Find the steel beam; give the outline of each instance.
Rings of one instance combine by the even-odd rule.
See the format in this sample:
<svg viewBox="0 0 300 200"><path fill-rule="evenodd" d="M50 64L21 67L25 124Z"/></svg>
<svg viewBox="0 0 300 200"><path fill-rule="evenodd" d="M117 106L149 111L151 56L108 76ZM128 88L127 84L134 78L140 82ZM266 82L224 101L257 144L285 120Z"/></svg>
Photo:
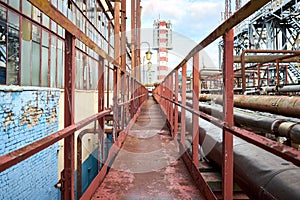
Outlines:
<svg viewBox="0 0 300 200"><path fill-rule="evenodd" d="M181 90L182 94L181 100L183 105L186 105L186 70L187 66L185 63L182 68L182 82L181 86L182 86ZM186 126L186 120L185 122L186 117L186 113L185 109L181 109L181 142L183 146L185 146L185 142Z"/></svg>
<svg viewBox="0 0 300 200"><path fill-rule="evenodd" d="M131 67L134 79L135 77L136 79L136 50L135 52L136 46L136 0L131 0L131 33Z"/></svg>
<svg viewBox="0 0 300 200"><path fill-rule="evenodd" d="M195 109L195 110L199 109L199 100L198 102L199 94L199 53L196 53L193 58L193 93L193 109ZM192 138L193 136L192 151L192 156L194 165L198 168L199 168L199 154L198 150L199 142L199 118L197 115L193 115L192 119L193 129Z"/></svg>
<svg viewBox="0 0 300 200"><path fill-rule="evenodd" d="M234 65L233 53L233 49L234 33L232 28L224 36L224 52L223 85L224 83L223 102L224 122L228 124L229 126L234 125L234 120L233 109L234 105L233 100L234 76L233 63ZM222 172L223 180L222 184L223 192L223 199L233 199L233 135L228 130L223 130L223 153Z"/></svg>
<svg viewBox="0 0 300 200"><path fill-rule="evenodd" d="M234 98L234 106L247 109L265 112L269 112L275 114L285 115L286 116L299 118L300 114L300 98L296 96L288 97L290 96L274 96L254 95L235 95ZM219 104L223 104L223 100L221 95L217 95L201 94L200 97L200 101L214 101ZM294 91L300 90L299 86L293 86L295 87L290 86L286 86L287 88L291 88L295 89ZM271 87L267 87L269 91ZM283 91L285 90L280 90Z"/></svg>
<svg viewBox="0 0 300 200"><path fill-rule="evenodd" d="M286 55L247 55L246 57L245 55L244 62L247 63L266 63L275 61L277 59L283 60L281 62L289 63L290 62L300 62L300 57L294 55L294 57L292 58L286 58L285 59ZM234 63L241 63L241 57L239 56L234 56Z"/></svg>
<svg viewBox="0 0 300 200"><path fill-rule="evenodd" d="M101 57L99 57L98 66L98 113L104 111L104 89L104 59ZM103 151L104 127L104 118L100 118L98 121L100 128L98 134L98 171L100 171L101 167L101 156L100 156Z"/></svg>
<svg viewBox="0 0 300 200"><path fill-rule="evenodd" d="M65 93L64 100L64 126L65 128L69 126L74 124L74 112L75 106L74 108L75 96L75 37L67 31L65 33L65 82L64 95ZM74 164L75 158L74 153L75 155L74 148L74 136L73 134L65 138L64 143L64 174L63 185L62 196L64 200L74 199L75 186L74 181L74 169L75 171Z"/></svg>
<svg viewBox="0 0 300 200"><path fill-rule="evenodd" d="M290 50L263 50L251 49L247 49L243 51L241 55L241 65L242 83L242 92L243 94L246 90L246 80L245 69L246 71L245 62L245 54L248 53L269 53L286 54L294 54L292 55L285 55L284 58L288 58L286 59L299 55L300 53L300 51ZM279 60L277 59L275 59L276 65L276 69L279 68ZM279 76L277 73L277 81L279 81ZM279 70L277 70L278 72L279 74ZM277 83L278 85L278 82Z"/></svg>
<svg viewBox="0 0 300 200"><path fill-rule="evenodd" d="M174 110L174 131L173 135L175 139L177 139L178 131L178 107L175 103ZM178 97L179 83L178 70L175 70L175 102L178 102Z"/></svg>

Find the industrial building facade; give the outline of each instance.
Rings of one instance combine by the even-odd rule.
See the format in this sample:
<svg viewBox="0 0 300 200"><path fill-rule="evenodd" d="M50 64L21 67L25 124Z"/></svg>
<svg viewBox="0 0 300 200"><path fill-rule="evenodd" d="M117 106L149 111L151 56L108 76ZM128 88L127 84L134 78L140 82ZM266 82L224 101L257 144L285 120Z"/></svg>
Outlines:
<svg viewBox="0 0 300 200"><path fill-rule="evenodd" d="M0 156L20 148L60 130L64 127L64 105L63 101L64 95L65 49L65 29L43 12L26 0L6 0L0 2L0 38L1 42L0 55ZM63 142L55 144L16 166L0 173L0 199L55 199L60 197L60 188L54 187L59 181L63 163ZM108 15L100 1L89 0L85 1L53 0L48 2L93 41L101 47L104 52L113 54L113 41L109 43L109 35L113 34L113 27ZM75 80L76 96L77 96L75 121L79 121L86 116L96 113L98 109L96 99L97 101L99 55L79 40L76 40L75 65L76 69ZM97 159L93 154L99 148L94 135L84 139L90 146L83 148L83 179L82 190L84 191L97 173ZM89 107L85 109L79 108L83 102L89 103ZM105 70L110 72L112 77L112 70ZM9 192L14 188L15 192Z"/></svg>

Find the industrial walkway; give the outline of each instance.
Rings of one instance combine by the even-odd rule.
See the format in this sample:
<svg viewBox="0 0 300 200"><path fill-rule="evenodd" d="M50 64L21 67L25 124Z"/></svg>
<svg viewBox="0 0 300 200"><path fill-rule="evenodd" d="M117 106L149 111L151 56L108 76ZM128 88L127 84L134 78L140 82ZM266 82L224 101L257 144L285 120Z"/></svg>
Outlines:
<svg viewBox="0 0 300 200"><path fill-rule="evenodd" d="M159 106L150 96L142 108L140 115L130 131L108 174L94 195L93 199L126 199L205 199L200 193L189 174L184 163L180 158L179 148L177 141L173 140L166 124L166 120L163 116Z"/></svg>

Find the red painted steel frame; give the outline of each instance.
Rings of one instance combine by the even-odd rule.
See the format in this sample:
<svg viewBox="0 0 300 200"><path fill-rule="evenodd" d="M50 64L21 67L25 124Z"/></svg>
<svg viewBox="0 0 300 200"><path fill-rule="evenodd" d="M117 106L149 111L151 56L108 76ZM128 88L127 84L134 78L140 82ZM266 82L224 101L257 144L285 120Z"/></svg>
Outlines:
<svg viewBox="0 0 300 200"><path fill-rule="evenodd" d="M43 150L62 139L67 137L73 134L75 131L80 129L84 127L94 121L104 116L109 114L112 110L106 110L102 112L89 117L81 121L71 125L63 129L37 141L30 144L26 146L9 153L2 156L0 156L0 172L1 172L24 160L37 153Z"/></svg>
<svg viewBox="0 0 300 200"><path fill-rule="evenodd" d="M186 105L186 69L187 65L185 63L182 68L182 86L181 91L182 97L181 101L183 105ZM186 124L185 120L186 116L186 112L185 109L181 109L181 142L185 147L185 140L186 128Z"/></svg>
<svg viewBox="0 0 300 200"><path fill-rule="evenodd" d="M233 66L234 62L233 49L234 31L231 28L224 36L224 61L223 78L224 86L223 97L224 103L223 107L224 117L224 122L230 126L234 125L234 121L233 106L234 106L233 99L234 77L234 73ZM223 130L223 162L222 169L223 183L222 181L223 189L223 199L233 199L233 136L228 130Z"/></svg>
<svg viewBox="0 0 300 200"><path fill-rule="evenodd" d="M98 66L98 80L99 78L98 85L98 113L102 112L104 109L104 97L105 99L104 92L105 92L104 89L104 59L101 57L99 57ZM102 145L101 145L104 133L104 118L101 118L97 121L99 122L100 130L98 134L98 171L100 170L101 166L101 159L99 159L101 154L103 151L100 147L102 147Z"/></svg>
<svg viewBox="0 0 300 200"><path fill-rule="evenodd" d="M177 139L178 131L178 107L175 103L174 110L174 131L173 135L175 139ZM178 97L179 83L178 70L175 70L175 102L178 102Z"/></svg>
<svg viewBox="0 0 300 200"><path fill-rule="evenodd" d="M298 166L300 166L300 151L299 151L294 148L284 145L272 140L256 134L252 132L233 126L231 126L221 120L199 111L200 110L194 110L187 106L182 105L184 104L177 103L174 101L161 96L161 98L171 101L175 104L188 111L199 116L200 117L206 120L219 127L229 131L236 136L263 149L272 153L288 161L289 161Z"/></svg>
<svg viewBox="0 0 300 200"><path fill-rule="evenodd" d="M285 57L281 58L284 59L286 59L292 57L294 57L300 54L300 51L290 50L269 50L251 49L247 49L243 51L241 55L241 66L242 84L242 92L243 94L246 90L246 75L245 58L245 54L248 53L275 53L288 54L292 54L294 55L289 55ZM275 59L276 65L277 81L276 85L280 84L279 83L279 59ZM268 81L267 81L268 83L270 82Z"/></svg>
<svg viewBox="0 0 300 200"><path fill-rule="evenodd" d="M198 109L199 109L199 67L199 53L196 53L193 58L193 92L192 90L193 96L193 109L197 110ZM193 132L193 141L192 146L193 144L192 151L193 162L196 167L199 168L199 157L198 159L199 154L198 150L199 142L199 117L195 115L192 116Z"/></svg>
<svg viewBox="0 0 300 200"><path fill-rule="evenodd" d="M75 90L75 37L70 33L66 31L65 34L65 74L64 109L64 126L65 128L69 126L74 124L74 112L75 106L74 108ZM63 188L62 195L64 200L70 199L74 199L75 190L74 175L74 164L75 158L74 153L74 136L73 134L65 138L64 143L64 171Z"/></svg>

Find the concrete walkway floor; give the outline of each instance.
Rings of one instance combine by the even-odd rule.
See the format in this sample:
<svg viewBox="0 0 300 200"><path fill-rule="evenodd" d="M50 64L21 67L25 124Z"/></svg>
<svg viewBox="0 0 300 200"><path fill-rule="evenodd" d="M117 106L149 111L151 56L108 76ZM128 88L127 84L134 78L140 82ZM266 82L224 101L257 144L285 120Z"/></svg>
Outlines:
<svg viewBox="0 0 300 200"><path fill-rule="evenodd" d="M150 96L148 100L144 105L141 111L140 115L130 131L107 176L94 195L92 199L126 199L130 200L141 199L161 199L165 200L172 199L205 199L196 187L186 167L180 157L179 149L177 141L173 140L170 134L167 126L165 117L161 114L161 110L158 104Z"/></svg>

